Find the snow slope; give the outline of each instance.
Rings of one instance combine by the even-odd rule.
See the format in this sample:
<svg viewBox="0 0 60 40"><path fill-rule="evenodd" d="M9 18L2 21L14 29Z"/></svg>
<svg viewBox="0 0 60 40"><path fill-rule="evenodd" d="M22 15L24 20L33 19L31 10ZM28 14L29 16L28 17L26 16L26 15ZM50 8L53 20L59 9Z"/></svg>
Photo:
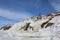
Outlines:
<svg viewBox="0 0 60 40"><path fill-rule="evenodd" d="M51 14L50 16L50 14L38 16L35 16L27 19L21 22L15 24L8 30L1 30L0 33L0 40L60 40L60 13L59 12L55 14Z"/></svg>

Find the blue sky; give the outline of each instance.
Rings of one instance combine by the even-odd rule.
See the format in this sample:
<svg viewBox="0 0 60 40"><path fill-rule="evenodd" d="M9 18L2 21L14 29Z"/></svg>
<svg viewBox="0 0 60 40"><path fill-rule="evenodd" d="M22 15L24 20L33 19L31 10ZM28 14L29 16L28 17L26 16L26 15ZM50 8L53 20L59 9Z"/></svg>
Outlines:
<svg viewBox="0 0 60 40"><path fill-rule="evenodd" d="M39 13L44 14L56 12L60 12L60 0L0 0L0 26L2 26L9 23L15 23L30 17L33 16L35 16L39 14Z"/></svg>

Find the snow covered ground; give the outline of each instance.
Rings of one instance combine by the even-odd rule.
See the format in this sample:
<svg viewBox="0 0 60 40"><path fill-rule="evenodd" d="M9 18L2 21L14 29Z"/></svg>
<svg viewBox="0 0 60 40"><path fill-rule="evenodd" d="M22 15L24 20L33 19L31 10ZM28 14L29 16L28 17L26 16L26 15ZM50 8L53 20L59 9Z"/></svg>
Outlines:
<svg viewBox="0 0 60 40"><path fill-rule="evenodd" d="M34 36L32 36L33 34L30 33L30 34L28 33L26 34L26 36L18 36L13 34L13 35L12 34L9 35L8 33L8 31L0 31L0 40L60 40L60 29L58 29L56 30L56 28L52 30L48 28L48 29L45 30L45 29L40 32L40 33L35 33L35 35ZM24 35L22 33L19 34ZM30 36L27 35L27 34L29 34ZM10 35L12 35L11 37ZM36 35L38 35L37 37ZM55 30L55 31L54 30ZM24 34L25 34L25 33Z"/></svg>

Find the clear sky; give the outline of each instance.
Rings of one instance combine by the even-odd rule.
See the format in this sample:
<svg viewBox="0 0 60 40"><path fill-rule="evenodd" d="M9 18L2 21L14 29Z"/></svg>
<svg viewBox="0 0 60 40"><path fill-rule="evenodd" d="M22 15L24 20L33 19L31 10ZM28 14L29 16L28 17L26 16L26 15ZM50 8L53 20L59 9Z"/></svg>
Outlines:
<svg viewBox="0 0 60 40"><path fill-rule="evenodd" d="M29 18L29 17L38 15L39 13L44 14L56 12L60 12L60 0L0 0L0 26L2 26L9 23L15 23L27 18Z"/></svg>

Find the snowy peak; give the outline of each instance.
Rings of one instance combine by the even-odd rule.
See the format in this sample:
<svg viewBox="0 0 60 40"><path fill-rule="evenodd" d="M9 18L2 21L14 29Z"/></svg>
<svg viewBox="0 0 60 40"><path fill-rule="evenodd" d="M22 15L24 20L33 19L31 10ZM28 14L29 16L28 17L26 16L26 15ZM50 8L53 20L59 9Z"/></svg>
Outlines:
<svg viewBox="0 0 60 40"><path fill-rule="evenodd" d="M54 14L40 15L39 16L35 16L21 22L14 24L13 27L10 30L20 30L20 32L38 32L39 30L44 28L52 27L52 25L55 25L57 21L60 20L60 12L58 12ZM54 22L55 20L56 22ZM56 19L54 20L54 19ZM57 17L57 18L56 18ZM57 19L58 19L58 20ZM57 21L56 20L57 20Z"/></svg>
<svg viewBox="0 0 60 40"><path fill-rule="evenodd" d="M47 28L47 27L51 27L52 25L55 25L57 21L60 20L60 12L57 12L58 13L46 14L46 15L33 16L34 17L29 18L21 22L20 22L13 25L13 24L8 24L4 26L1 28L0 29L2 29L2 30L9 30L9 29L12 30L15 29L15 30L25 31L25 32L28 31L28 32L31 31L32 33L33 31L38 31L39 29ZM58 22L59 23L59 22ZM16 27L16 28L15 28ZM10 28L11 28L11 29Z"/></svg>
<svg viewBox="0 0 60 40"><path fill-rule="evenodd" d="M59 12L57 13L44 15L35 16L27 19L23 21L17 23L13 25L9 24L1 28L5 33L7 32L8 35L12 37L18 37L16 38L26 37L37 38L41 39L46 40L46 39L49 40L47 39L52 40L60 40L60 13ZM25 40L27 38L23 39ZM1 30L0 29L0 31L1 31ZM5 31L5 30L6 30L7 31ZM44 38L44 39L43 39L43 38Z"/></svg>
<svg viewBox="0 0 60 40"><path fill-rule="evenodd" d="M7 30L13 27L12 26L18 25L16 27L19 26L19 27L22 27L20 29L28 30L28 29L32 29L33 30L34 29L34 26L38 26L39 24L40 28L46 28L55 24L55 23L53 23L55 20L52 19L60 19L59 17L60 17L60 12L57 12L58 13L46 14L46 15L33 16L34 17L28 18L27 20L24 20L24 21L17 23L14 25L13 24L8 24L4 26L1 28L0 29ZM52 22L50 22L51 20ZM57 18L56 17L57 17ZM53 20L53 21L52 20Z"/></svg>

